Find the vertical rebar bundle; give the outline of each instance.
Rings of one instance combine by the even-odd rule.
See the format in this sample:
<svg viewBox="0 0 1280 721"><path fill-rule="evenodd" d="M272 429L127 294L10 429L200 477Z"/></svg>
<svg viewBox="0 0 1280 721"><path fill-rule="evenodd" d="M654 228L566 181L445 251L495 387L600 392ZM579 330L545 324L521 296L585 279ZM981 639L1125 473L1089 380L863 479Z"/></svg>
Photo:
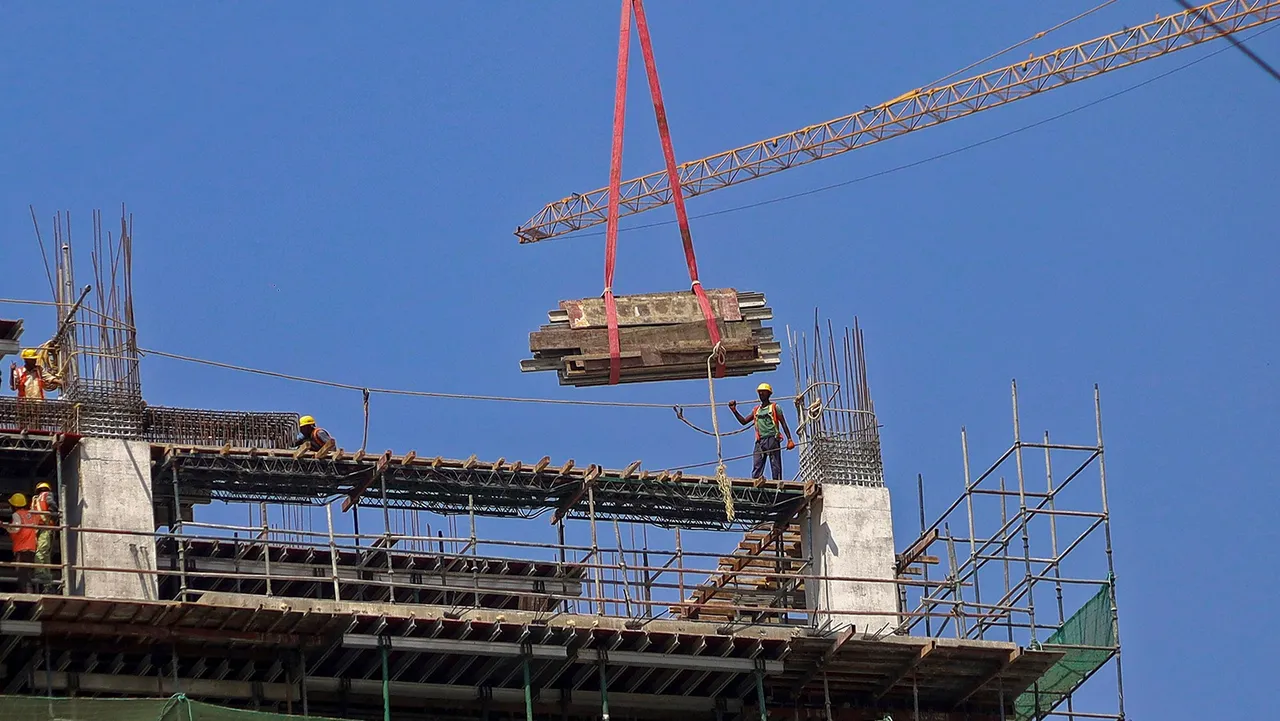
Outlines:
<svg viewBox="0 0 1280 721"><path fill-rule="evenodd" d="M802 333L788 333L797 384L796 393L801 478L815 483L848 484L883 486L883 465L877 421L868 386L863 335L856 318L852 329L845 328L839 347L835 330L829 321L825 336L815 314L812 341Z"/></svg>
<svg viewBox="0 0 1280 721"><path fill-rule="evenodd" d="M60 317L68 320L58 330L50 345L62 383L62 397L71 402L111 408L114 412L80 431L97 435L135 435L142 422L142 399L133 300L132 269L132 218L122 205L119 234L104 230L101 210L92 211L92 235L90 256L93 272L92 290L77 310L75 306L80 296L76 278L70 213L60 211L54 215L53 236L56 249L55 299Z"/></svg>

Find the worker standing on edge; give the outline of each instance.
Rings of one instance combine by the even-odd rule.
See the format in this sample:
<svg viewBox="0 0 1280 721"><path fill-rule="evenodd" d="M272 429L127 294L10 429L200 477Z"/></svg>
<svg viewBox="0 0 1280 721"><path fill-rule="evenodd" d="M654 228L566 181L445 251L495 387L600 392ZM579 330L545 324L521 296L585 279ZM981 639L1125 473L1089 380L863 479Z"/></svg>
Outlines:
<svg viewBox="0 0 1280 721"><path fill-rule="evenodd" d="M773 480L783 480L782 467L781 441L784 432L787 440L787 450L794 450L795 444L785 418L776 404L771 402L772 388L769 383L762 383L757 387L760 403L746 418L739 413L735 401L730 401L728 407L742 426L755 423L756 439L753 455L753 463L752 478L763 479L766 457L771 467Z"/></svg>
<svg viewBox="0 0 1280 721"><path fill-rule="evenodd" d="M304 415L299 420L300 435L295 441L294 447L301 447L306 446L309 451L317 452L328 446L334 444L334 440L324 429L317 426L314 417L309 415Z"/></svg>
<svg viewBox="0 0 1280 721"><path fill-rule="evenodd" d="M21 351L23 366L11 363L10 372L10 388L16 391L19 401L18 413L20 427L26 429L38 429L41 424L39 404L31 401L43 401L47 390L56 389L59 385L56 378L40 365L38 349L28 348Z"/></svg>
<svg viewBox="0 0 1280 721"><path fill-rule="evenodd" d="M38 526L36 537L35 562L39 564L52 565L52 548L57 525L59 509L49 482L41 481L35 486L35 493L30 503L29 511ZM35 568L34 581L38 586L52 583L52 568Z"/></svg>
<svg viewBox="0 0 1280 721"><path fill-rule="evenodd" d="M27 507L27 499L22 493L15 493L8 499L13 511L10 523L4 527L11 539L15 563L29 564L34 563L37 545L37 521ZM18 593L32 593L31 581L32 571L30 566L16 567Z"/></svg>

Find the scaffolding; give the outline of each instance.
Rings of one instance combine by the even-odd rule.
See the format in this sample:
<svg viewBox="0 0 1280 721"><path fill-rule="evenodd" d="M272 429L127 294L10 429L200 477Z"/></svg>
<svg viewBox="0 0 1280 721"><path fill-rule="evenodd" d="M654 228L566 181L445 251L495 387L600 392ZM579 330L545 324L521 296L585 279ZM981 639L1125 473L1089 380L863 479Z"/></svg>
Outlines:
<svg viewBox="0 0 1280 721"><path fill-rule="evenodd" d="M1123 692L1099 405L1095 388L1096 441L1074 444L1022 439L1014 386L1014 444L980 474L970 471L968 433L962 431L963 493L929 525L921 502L921 534L895 556L892 578L857 578L820 574L803 536L812 531L814 502L827 486L885 484L878 423L869 390L862 332L815 325L811 336L788 332L797 378L799 472L794 480L726 479L632 465L620 469L573 461L452 459L432 454L294 449L297 415L153 407L142 402L128 278L129 228L124 219L119 243L103 235L95 213L95 261L95 278L109 289L80 310L62 345L65 395L24 416L16 401L0 399L0 483L25 488L35 478L52 478L65 489L70 458L82 436L147 441L155 528L126 530L61 523L54 559L47 565L19 562L0 551L0 665L7 694L128 697L182 694L235 706L356 718L465 719L524 712L526 718L666 718L679 713L714 718L898 719L1123 719ZM812 609L805 589L830 583L891 584L899 603L893 610ZM75 596L76 580L95 574L133 574L155 593L148 598L97 600ZM155 562L122 566L77 562L68 548L124 542ZM18 569L48 568L55 582L30 595L13 586ZM1115 707L1098 710L1099 689L1107 667L1114 667ZM210 522L195 511L213 505L234 509L245 522ZM869 634L840 619L879 613L886 631ZM492 517L522 524L497 534L483 528ZM1032 482L1030 465L1043 453L1046 481ZM70 261L58 265L59 283L75 288ZM1086 473L1097 471L1099 491L1086 494ZM69 252L69 227L54 236ZM90 709L82 698L65 708Z"/></svg>

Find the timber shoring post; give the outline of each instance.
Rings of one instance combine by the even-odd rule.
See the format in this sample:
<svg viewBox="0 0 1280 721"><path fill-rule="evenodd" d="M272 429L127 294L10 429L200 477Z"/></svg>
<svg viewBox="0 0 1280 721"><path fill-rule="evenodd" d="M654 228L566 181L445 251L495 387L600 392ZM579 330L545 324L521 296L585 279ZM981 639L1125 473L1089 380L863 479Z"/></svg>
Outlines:
<svg viewBox="0 0 1280 721"><path fill-rule="evenodd" d="M179 568L179 576L180 584L178 596L178 601L187 601L188 584L187 571L186 546L183 537L183 527L182 522L178 470L175 463L172 469L172 486L174 510L174 516L170 529L176 546Z"/></svg>
<svg viewBox="0 0 1280 721"><path fill-rule="evenodd" d="M601 562L598 543L598 539L593 486L588 486L588 498L589 520L591 531L591 554L595 593L597 604L598 615L605 616L605 603L603 599L603 592L601 578Z"/></svg>
<svg viewBox="0 0 1280 721"><path fill-rule="evenodd" d="M266 596L271 597L273 594L272 589L271 572L270 534L268 518L268 508L266 502L260 502L260 514L262 526L262 536L265 576L265 584Z"/></svg>
<svg viewBox="0 0 1280 721"><path fill-rule="evenodd" d="M603 648L600 650L600 660L598 665L601 700L601 717L602 721L610 721L610 716L608 703L607 682L607 656Z"/></svg>
<svg viewBox="0 0 1280 721"><path fill-rule="evenodd" d="M760 721L768 721L768 713L765 698L765 693L763 681L764 675L762 661L758 661L754 676L755 676L757 701L759 709L759 715Z"/></svg>
<svg viewBox="0 0 1280 721"><path fill-rule="evenodd" d="M526 721L533 721L533 711L531 685L530 664L529 659L531 655L527 652L522 655L523 685L526 716Z"/></svg>
<svg viewBox="0 0 1280 721"><path fill-rule="evenodd" d="M328 537L330 556L330 567L335 601L341 601L340 585L338 571L338 551L335 539L332 508L332 503L326 503L326 514Z"/></svg>
<svg viewBox="0 0 1280 721"><path fill-rule="evenodd" d="M59 523L62 527L59 540L62 568L62 596L70 596L72 570L70 556L68 515L66 486L63 476L62 449L64 437L59 433L55 438L55 470L58 493L58 500L61 517Z"/></svg>
<svg viewBox="0 0 1280 721"><path fill-rule="evenodd" d="M383 713L383 721L391 721L390 706L390 699L388 653L389 639L384 636L379 636L379 643L381 662Z"/></svg>
<svg viewBox="0 0 1280 721"><path fill-rule="evenodd" d="M392 554L392 539L385 470L379 476L384 525L383 544L383 551L386 556L388 579L388 591L390 603L396 604L395 589L395 581Z"/></svg>

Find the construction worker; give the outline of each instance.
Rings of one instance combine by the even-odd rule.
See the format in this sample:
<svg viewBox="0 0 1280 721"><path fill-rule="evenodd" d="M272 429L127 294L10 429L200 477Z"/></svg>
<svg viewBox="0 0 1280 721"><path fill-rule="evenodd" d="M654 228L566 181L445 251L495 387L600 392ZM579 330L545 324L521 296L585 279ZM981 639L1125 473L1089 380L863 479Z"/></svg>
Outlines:
<svg viewBox="0 0 1280 721"><path fill-rule="evenodd" d="M306 447L309 451L317 452L334 442L331 436L324 429L317 426L314 417L309 415L304 415L299 420L300 435L295 441L294 447Z"/></svg>
<svg viewBox="0 0 1280 721"><path fill-rule="evenodd" d="M784 432L787 440L786 449L793 450L796 446L785 418L776 404L770 401L773 390L770 384L762 383L757 387L760 403L746 418L738 412L736 401L730 401L728 407L743 427L754 422L756 435L753 457L752 478L763 479L766 457L771 467L773 480L782 480L782 465L781 442Z"/></svg>
<svg viewBox="0 0 1280 721"><path fill-rule="evenodd" d="M19 398L40 400L44 399L46 390L55 390L59 385L55 377L39 364L39 350L31 348L20 351L24 366L20 367L15 363L11 363L10 388L16 391Z"/></svg>
<svg viewBox="0 0 1280 721"><path fill-rule="evenodd" d="M22 493L15 493L8 499L13 512L10 522L4 526L10 537L15 563L34 564L37 546L37 520L27 508L27 498ZM28 566L16 568L18 589L19 593L31 593L33 589L31 584L32 568Z"/></svg>
<svg viewBox="0 0 1280 721"><path fill-rule="evenodd" d="M36 485L34 494L30 502L29 511L38 526L35 553L35 563L48 565L52 563L52 551L59 510L57 502L53 496L51 484L42 480ZM52 570L48 568L36 568L34 574L34 579L37 585L52 583Z"/></svg>
<svg viewBox="0 0 1280 721"><path fill-rule="evenodd" d="M45 391L54 389L58 387L57 379L39 364L39 350L32 348L21 350L22 366L11 363L10 376L10 388L16 391L19 400L17 411L19 427L23 429L39 429L41 425L41 408L45 395Z"/></svg>

